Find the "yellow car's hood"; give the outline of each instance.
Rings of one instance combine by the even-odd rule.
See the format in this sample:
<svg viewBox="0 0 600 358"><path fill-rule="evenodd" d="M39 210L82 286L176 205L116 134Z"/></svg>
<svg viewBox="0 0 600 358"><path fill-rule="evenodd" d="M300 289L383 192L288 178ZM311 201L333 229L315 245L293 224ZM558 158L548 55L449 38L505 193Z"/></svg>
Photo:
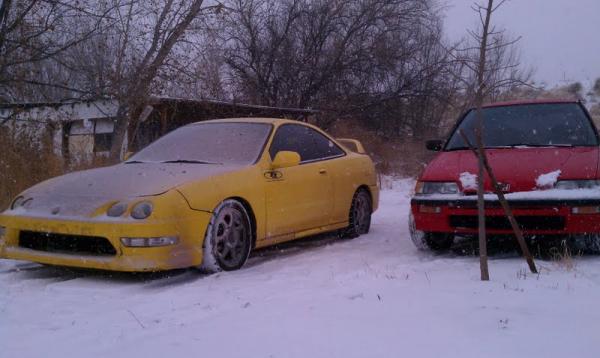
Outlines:
<svg viewBox="0 0 600 358"><path fill-rule="evenodd" d="M114 201L129 200L133 198L158 195L178 186L189 182L201 180L210 177L239 169L241 166L214 164L152 163L139 163L123 164L107 167L71 173L45 181L30 188L23 193L25 199L30 199L24 207L9 212L16 215L51 216L81 216L90 217L102 206Z"/></svg>

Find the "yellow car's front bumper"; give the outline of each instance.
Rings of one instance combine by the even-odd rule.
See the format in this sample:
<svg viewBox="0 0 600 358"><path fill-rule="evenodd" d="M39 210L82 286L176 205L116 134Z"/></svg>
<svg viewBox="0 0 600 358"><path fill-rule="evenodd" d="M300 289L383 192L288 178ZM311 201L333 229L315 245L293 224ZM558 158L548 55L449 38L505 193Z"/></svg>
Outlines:
<svg viewBox="0 0 600 358"><path fill-rule="evenodd" d="M207 225L210 219L210 213L198 211L190 211L179 219L142 222L131 220L64 220L6 215L0 215L0 226L4 227L4 235L0 239L0 258L30 261L52 265L120 271L157 271L188 267L202 264L202 243ZM22 232L45 233L53 235L66 235L83 240L92 237L106 239L114 248L114 254L98 253L100 254L57 251L48 251L23 247L19 242ZM166 237L178 236L178 244L158 247L126 247L121 242L122 237L139 238Z"/></svg>

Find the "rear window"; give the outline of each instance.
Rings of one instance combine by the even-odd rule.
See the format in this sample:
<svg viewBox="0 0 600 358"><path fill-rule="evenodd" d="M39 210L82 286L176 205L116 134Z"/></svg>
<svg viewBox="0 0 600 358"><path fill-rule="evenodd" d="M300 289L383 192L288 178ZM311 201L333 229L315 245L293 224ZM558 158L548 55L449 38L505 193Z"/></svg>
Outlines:
<svg viewBox="0 0 600 358"><path fill-rule="evenodd" d="M538 104L505 106L484 108L482 112L484 120L483 139L485 148L525 146L541 147L546 146L598 146L598 140L595 130L586 114L579 104L573 103L561 103L559 104ZM471 141L475 143L475 129L477 125L476 110L470 110L450 138L444 150L466 149L466 145L458 132L459 129L463 131Z"/></svg>

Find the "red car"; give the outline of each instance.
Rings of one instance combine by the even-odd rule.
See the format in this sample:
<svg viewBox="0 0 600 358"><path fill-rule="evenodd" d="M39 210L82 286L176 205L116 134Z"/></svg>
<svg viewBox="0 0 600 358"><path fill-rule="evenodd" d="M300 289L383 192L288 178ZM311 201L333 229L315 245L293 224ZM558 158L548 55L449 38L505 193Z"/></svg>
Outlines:
<svg viewBox="0 0 600 358"><path fill-rule="evenodd" d="M498 103L485 106L482 110L484 121L484 143L489 162L521 228L528 237L582 236L595 237L600 231L600 205L599 136L588 112L580 102L569 100L533 101ZM446 141L427 141L427 148L439 152L426 168L418 180L411 203L410 227L411 237L417 247L438 250L450 248L456 235L475 236L478 228L477 207L477 158L467 147L457 130L461 129L475 144L474 131L477 124L475 109L471 109L460 118ZM487 177L484 181L487 232L491 235L512 233L511 227L492 189L490 181Z"/></svg>

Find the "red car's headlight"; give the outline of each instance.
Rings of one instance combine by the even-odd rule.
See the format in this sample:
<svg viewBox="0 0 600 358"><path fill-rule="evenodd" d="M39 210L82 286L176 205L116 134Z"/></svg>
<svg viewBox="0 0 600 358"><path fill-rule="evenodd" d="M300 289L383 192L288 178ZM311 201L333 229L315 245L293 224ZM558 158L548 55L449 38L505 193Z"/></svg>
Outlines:
<svg viewBox="0 0 600 358"><path fill-rule="evenodd" d="M415 188L415 194L455 194L459 193L458 185L454 182L418 182Z"/></svg>
<svg viewBox="0 0 600 358"><path fill-rule="evenodd" d="M598 187L600 187L600 180L559 180L555 185L555 189L571 190L576 189L588 189Z"/></svg>

